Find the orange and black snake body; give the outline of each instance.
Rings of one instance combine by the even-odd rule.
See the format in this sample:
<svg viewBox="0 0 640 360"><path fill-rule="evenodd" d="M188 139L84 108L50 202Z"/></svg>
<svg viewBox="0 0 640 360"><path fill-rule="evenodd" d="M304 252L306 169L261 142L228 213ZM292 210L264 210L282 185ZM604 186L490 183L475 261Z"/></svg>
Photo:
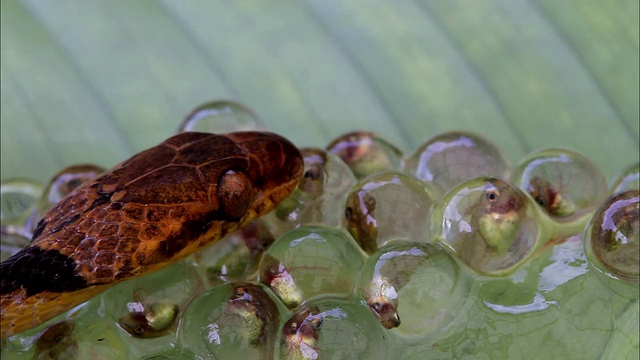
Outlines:
<svg viewBox="0 0 640 360"><path fill-rule="evenodd" d="M96 178L82 185L63 199L42 218L36 227L30 244L0 265L1 338L6 337L33 327L95 296L116 283L160 269L175 262L271 210L295 188L302 175L303 159L297 148L287 140L275 134L262 132L244 132L221 135L191 132L186 132L174 136L156 146L137 154Z"/></svg>

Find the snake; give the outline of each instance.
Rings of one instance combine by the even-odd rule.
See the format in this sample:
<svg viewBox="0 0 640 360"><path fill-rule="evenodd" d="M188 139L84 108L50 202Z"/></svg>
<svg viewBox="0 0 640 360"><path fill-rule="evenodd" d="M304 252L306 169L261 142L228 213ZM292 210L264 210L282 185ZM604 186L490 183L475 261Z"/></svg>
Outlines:
<svg viewBox="0 0 640 360"><path fill-rule="evenodd" d="M35 228L30 244L0 264L0 279L1 339L32 328L96 296L115 284L165 268L203 247L213 243L272 210L295 189L302 176L304 165L300 151L286 138L270 132L249 131L224 134L185 132L173 136L157 145L135 155L75 189L44 215Z"/></svg>

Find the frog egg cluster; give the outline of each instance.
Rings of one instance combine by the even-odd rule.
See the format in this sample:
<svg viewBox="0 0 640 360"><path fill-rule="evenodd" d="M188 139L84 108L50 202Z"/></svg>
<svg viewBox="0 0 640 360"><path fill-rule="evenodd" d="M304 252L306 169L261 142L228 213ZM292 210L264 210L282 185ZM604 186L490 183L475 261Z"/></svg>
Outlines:
<svg viewBox="0 0 640 360"><path fill-rule="evenodd" d="M624 343L637 327L638 311L631 305L638 302L640 207L638 164L622 171L609 190L602 174L586 157L570 149L551 149L534 152L512 167L494 143L478 135L459 131L433 136L407 157L394 145L370 132L350 132L330 142L325 149L303 148L305 172L296 190L271 213L171 267L112 287L101 295L35 328L2 341L2 358L76 358L187 359L333 359L507 358L535 352L542 357L589 357L609 351L610 344ZM25 179L2 181L2 260L27 245L36 220L59 199L83 182L99 175L103 169L88 164L64 169L45 187ZM179 131L230 131L263 128L255 113L241 104L225 101L205 104L186 116ZM599 330L620 327L624 335L603 336ZM587 340L567 340L584 333ZM580 296L588 288L592 298Z"/></svg>

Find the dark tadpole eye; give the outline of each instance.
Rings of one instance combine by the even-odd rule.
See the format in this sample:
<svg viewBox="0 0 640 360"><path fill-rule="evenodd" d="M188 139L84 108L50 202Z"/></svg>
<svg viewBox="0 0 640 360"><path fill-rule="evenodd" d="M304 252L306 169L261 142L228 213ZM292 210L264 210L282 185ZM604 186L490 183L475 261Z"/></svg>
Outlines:
<svg viewBox="0 0 640 360"><path fill-rule="evenodd" d="M322 318L318 318L313 321L313 327L316 331L321 329L323 324L323 320Z"/></svg>
<svg viewBox="0 0 640 360"><path fill-rule="evenodd" d="M381 303L379 302L375 302L372 304L372 308L376 311L378 311L382 310L382 306L383 307Z"/></svg>
<svg viewBox="0 0 640 360"><path fill-rule="evenodd" d="M345 216L347 220L351 220L353 213L353 209L351 207L347 207L345 211Z"/></svg>
<svg viewBox="0 0 640 360"><path fill-rule="evenodd" d="M141 324L133 327L132 330L135 335L142 335L145 333L146 329L147 328L143 325Z"/></svg>
<svg viewBox="0 0 640 360"><path fill-rule="evenodd" d="M366 207L370 212L374 210L376 206L376 200L373 196L369 195L365 197L365 203Z"/></svg>
<svg viewBox="0 0 640 360"><path fill-rule="evenodd" d="M243 287L240 287L236 288L235 296L239 298L244 296L246 292L246 289Z"/></svg>
<svg viewBox="0 0 640 360"><path fill-rule="evenodd" d="M244 173L233 170L228 170L220 181L217 188L217 198L220 209L231 219L237 219L242 217L250 206L252 201L253 193L251 181Z"/></svg>
<svg viewBox="0 0 640 360"><path fill-rule="evenodd" d="M535 199L536 203L542 206L545 206L545 202L543 198L540 196L536 196Z"/></svg>
<svg viewBox="0 0 640 360"><path fill-rule="evenodd" d="M486 195L485 193L486 199L490 202L494 202L498 200L499 195L499 191L495 189L490 189L492 190L487 190Z"/></svg>

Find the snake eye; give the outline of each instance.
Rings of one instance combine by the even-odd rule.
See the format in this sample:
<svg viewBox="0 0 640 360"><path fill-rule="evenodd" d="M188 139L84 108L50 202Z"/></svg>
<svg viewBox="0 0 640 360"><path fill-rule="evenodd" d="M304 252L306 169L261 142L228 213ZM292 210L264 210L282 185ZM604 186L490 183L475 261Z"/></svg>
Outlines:
<svg viewBox="0 0 640 360"><path fill-rule="evenodd" d="M217 193L218 201L220 210L224 212L229 218L237 219L243 216L251 204L252 198L252 187L250 179L243 173L235 170L228 170L218 184Z"/></svg>

